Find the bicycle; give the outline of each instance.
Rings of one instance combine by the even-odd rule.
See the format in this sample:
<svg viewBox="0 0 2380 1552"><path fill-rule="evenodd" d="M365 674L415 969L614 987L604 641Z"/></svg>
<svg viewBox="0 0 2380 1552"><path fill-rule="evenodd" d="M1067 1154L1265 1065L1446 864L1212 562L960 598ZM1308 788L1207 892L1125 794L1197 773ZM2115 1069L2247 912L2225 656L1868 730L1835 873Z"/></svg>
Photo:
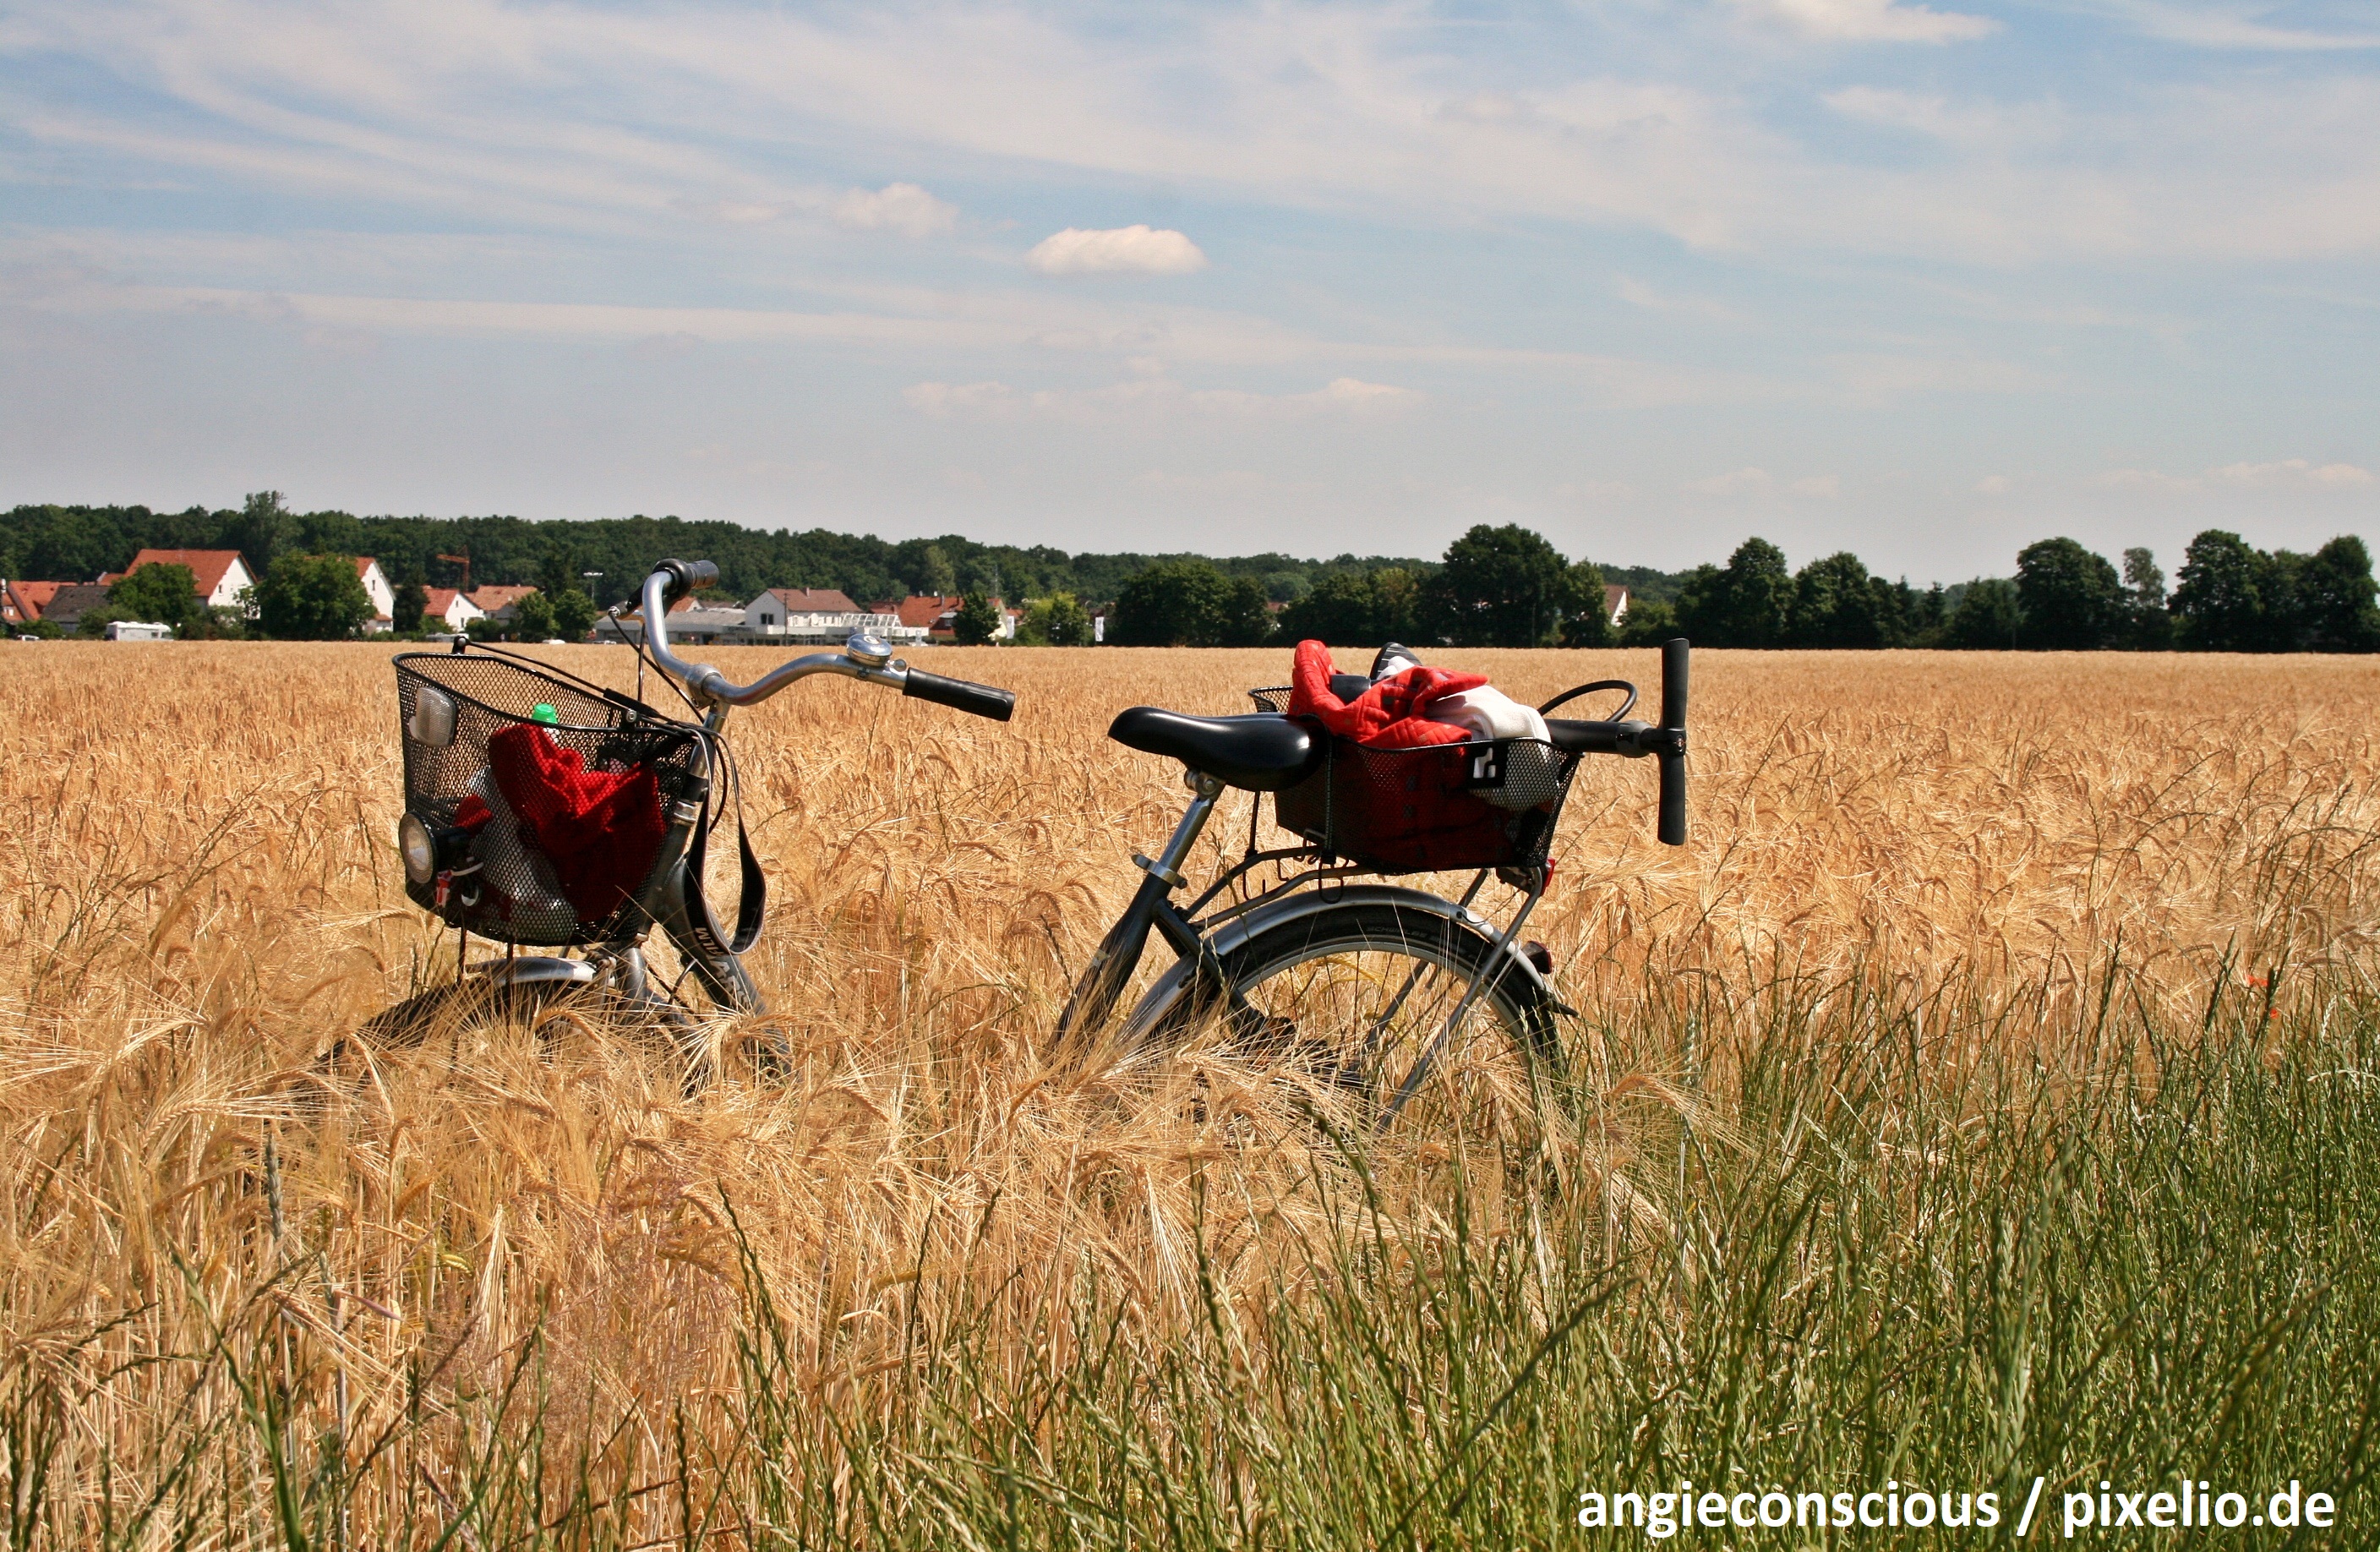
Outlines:
<svg viewBox="0 0 2380 1552"><path fill-rule="evenodd" d="M575 1023L643 1037L677 1053L691 1088L709 1075L702 1037L681 987L690 977L715 1012L759 1015L767 1005L740 960L759 938L766 887L738 813L742 894L733 932L721 929L701 887L710 832L735 788L733 758L722 732L732 709L763 702L800 679L826 673L899 689L905 695L1004 722L1014 712L1013 692L917 670L868 632L854 632L840 652L813 653L783 664L747 685L670 650L667 610L719 576L712 563L663 560L640 586L639 697L606 688L523 655L458 638L451 650L396 656L407 795L398 832L407 897L457 931L455 978L385 1009L329 1053L334 1065L370 1049L414 1047L441 1033L456 1041L508 1025L527 1027L548 1048L560 1028ZM682 696L694 721L663 714L640 698L644 665ZM654 929L674 946L682 969L676 984L660 987L643 952ZM473 935L504 944L504 956L471 961ZM523 955L521 947L564 951Z"/></svg>
<svg viewBox="0 0 2380 1552"><path fill-rule="evenodd" d="M1544 949L1518 939L1551 878L1550 844L1576 764L1587 753L1658 758L1659 773L1658 839L1681 846L1686 832L1685 733L1691 644L1680 637L1663 646L1660 724L1627 720L1638 692L1627 680L1595 681L1547 700L1541 714L1597 692L1625 693L1612 718L1546 721L1550 742L1511 738L1404 749L1372 749L1328 735L1316 721L1286 716L1286 689L1252 690L1256 714L1203 718L1142 706L1120 713L1108 736L1136 750L1181 760L1193 800L1158 857L1133 856L1144 875L1133 900L1094 952L1058 1023L1061 1044L1111 1039L1128 1053L1176 1047L1211 1027L1226 1050L1354 1106L1380 1131L1427 1091L1443 1100L1440 1122L1462 1128L1478 1107L1535 1107L1542 1084L1563 1069L1556 1014L1565 1014ZM1182 907L1185 864L1226 790L1251 794L1249 842L1244 855ZM1349 883L1360 876L1475 869L1458 900L1397 885ZM1115 1014L1155 931L1177 956L1119 1021ZM1499 929L1472 908L1491 875L1522 892L1517 912ZM1257 846L1257 812L1266 793L1298 845L1267 850ZM1503 1031L1501 1041L1470 1039L1466 1021L1483 1005ZM1232 887L1269 864L1279 867L1272 886L1251 895Z"/></svg>

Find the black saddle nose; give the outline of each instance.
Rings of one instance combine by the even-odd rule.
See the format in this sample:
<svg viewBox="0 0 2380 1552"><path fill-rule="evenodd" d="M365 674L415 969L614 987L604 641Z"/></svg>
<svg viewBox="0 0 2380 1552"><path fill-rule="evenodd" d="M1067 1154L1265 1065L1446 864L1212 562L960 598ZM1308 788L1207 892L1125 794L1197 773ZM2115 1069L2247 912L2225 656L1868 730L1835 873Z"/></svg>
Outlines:
<svg viewBox="0 0 2380 1552"><path fill-rule="evenodd" d="M1275 791L1296 785L1319 766L1323 745L1301 721L1276 715L1260 714L1209 718L1190 716L1151 707L1135 707L1118 714L1108 736L1131 747L1179 760L1233 787L1254 791Z"/></svg>

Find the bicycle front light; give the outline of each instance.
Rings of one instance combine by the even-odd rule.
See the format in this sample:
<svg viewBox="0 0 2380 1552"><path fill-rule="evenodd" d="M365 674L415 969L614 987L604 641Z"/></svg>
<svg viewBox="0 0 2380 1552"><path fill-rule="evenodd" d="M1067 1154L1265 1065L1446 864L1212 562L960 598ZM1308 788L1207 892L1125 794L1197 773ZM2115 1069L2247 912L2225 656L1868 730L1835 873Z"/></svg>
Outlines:
<svg viewBox="0 0 2380 1552"><path fill-rule="evenodd" d="M426 886L433 879L437 869L437 848L427 826L418 816L408 813L400 819L397 834L405 869L408 879L418 886Z"/></svg>

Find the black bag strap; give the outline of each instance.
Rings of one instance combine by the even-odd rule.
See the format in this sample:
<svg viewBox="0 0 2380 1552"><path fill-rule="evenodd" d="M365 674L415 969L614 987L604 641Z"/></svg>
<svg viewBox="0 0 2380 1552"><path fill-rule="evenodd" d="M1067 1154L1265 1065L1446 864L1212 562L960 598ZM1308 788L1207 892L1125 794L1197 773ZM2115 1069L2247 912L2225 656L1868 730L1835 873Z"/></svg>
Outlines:
<svg viewBox="0 0 2380 1552"><path fill-rule="evenodd" d="M762 928L766 906L766 880L749 841L739 802L736 807L741 882L735 930L733 938L725 940L725 952L741 955L756 943ZM686 892L686 907L697 940L716 950L722 940L702 884L710 818L708 804L697 822L688 857L690 889Z"/></svg>

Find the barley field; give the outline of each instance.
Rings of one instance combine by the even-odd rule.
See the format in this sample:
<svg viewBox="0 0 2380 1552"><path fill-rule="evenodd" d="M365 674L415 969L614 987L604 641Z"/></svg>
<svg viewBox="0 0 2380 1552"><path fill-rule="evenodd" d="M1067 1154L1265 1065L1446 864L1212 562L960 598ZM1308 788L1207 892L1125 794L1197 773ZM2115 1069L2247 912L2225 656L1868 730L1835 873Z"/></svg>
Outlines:
<svg viewBox="0 0 2380 1552"><path fill-rule="evenodd" d="M2193 1476L2256 1494L2300 1477L2337 1497L2338 1528L2219 1532L2236 1545L2373 1545L2380 1510L2364 1483L2380 1402L2380 1163L2378 663L2342 658L1698 653L1688 846L1655 843L1653 763L1590 758L1565 811L1554 885L1528 929L1553 952L1569 1068L1531 1140L1398 1134L1366 1144L1217 1050L1062 1060L1049 1036L1067 988L1186 800L1176 770L1102 737L1126 705L1225 713L1288 674L1288 651L935 650L926 666L1019 692L1006 726L840 681L812 681L730 721L772 914L749 964L771 1012L709 1028L723 1054L773 1042L786 1054L689 1097L670 1061L594 1028L557 1046L393 1053L361 1083L326 1082L319 1059L370 1012L453 974L456 942L404 901L392 834L402 799L390 649L366 646L11 644L0 673L0 1546L1305 1546L1638 1545L1649 1534L1577 1529L1579 1494L1670 1486L1992 1494L2009 1523L2027 1495ZM1445 652L1525 700L1607 675L1658 685L1653 653ZM1738 1545L1937 1545L1986 1532L1912 1526L1756 1531ZM542 649L575 672L632 688L625 651ZM1208 867L1250 839L1243 795L1203 843ZM747 679L776 655L726 648L705 655Z"/></svg>

